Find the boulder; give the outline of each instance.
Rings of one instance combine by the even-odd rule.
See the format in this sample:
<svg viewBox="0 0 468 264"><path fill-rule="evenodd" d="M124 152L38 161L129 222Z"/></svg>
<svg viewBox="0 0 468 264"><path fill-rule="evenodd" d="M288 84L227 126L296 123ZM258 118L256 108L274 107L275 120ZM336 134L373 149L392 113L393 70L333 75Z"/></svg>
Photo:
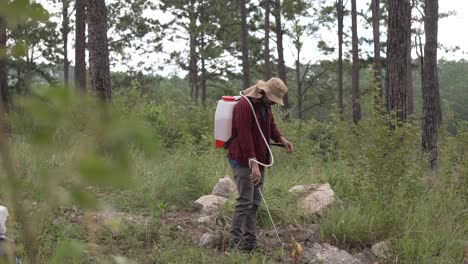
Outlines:
<svg viewBox="0 0 468 264"><path fill-rule="evenodd" d="M228 177L224 177L223 179L222 177L214 187L211 194L221 196L227 198L229 198L237 189L235 183Z"/></svg>
<svg viewBox="0 0 468 264"><path fill-rule="evenodd" d="M312 248L307 248L303 254L300 263L305 264L362 264L362 262L345 251L333 246L326 244L321 244L315 243Z"/></svg>
<svg viewBox="0 0 468 264"><path fill-rule="evenodd" d="M9 215L8 210L6 207L0 205L0 236L4 236L6 233L7 232L6 227L6 222Z"/></svg>
<svg viewBox="0 0 468 264"><path fill-rule="evenodd" d="M202 196L194 202L194 207L199 211L206 214L210 214L215 213L219 206L220 205L224 204L227 200L227 198L221 196L213 195L206 195Z"/></svg>
<svg viewBox="0 0 468 264"><path fill-rule="evenodd" d="M335 199L335 194L328 183L324 184L299 185L297 185L291 188L289 191L299 193L299 206L307 212L312 213L316 213L321 214L322 210L328 207L332 204Z"/></svg>
<svg viewBox="0 0 468 264"><path fill-rule="evenodd" d="M374 244L371 249L373 255L381 259L385 259L390 257L391 256L390 252L391 254L390 248L387 242L385 241L381 241L381 242Z"/></svg>

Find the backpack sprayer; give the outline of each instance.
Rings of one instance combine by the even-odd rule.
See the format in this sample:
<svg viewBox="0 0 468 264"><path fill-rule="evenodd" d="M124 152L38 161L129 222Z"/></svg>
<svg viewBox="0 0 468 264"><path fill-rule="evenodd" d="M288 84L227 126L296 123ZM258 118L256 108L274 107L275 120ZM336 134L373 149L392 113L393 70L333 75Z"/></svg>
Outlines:
<svg viewBox="0 0 468 264"><path fill-rule="evenodd" d="M265 164L254 159L249 159L249 166L251 169L251 162L254 162L260 165L267 167L271 167L274 162L274 158L271 150L270 145L265 136L262 130L255 112L255 109L250 100L244 95L240 91L240 96L222 96L222 99L218 101L218 102L215 114L215 147L220 148L225 147L225 144L231 140L232 132L232 121L233 111L234 107L242 97L248 102L252 110L257 126L270 154L271 160L271 164ZM283 244L280 238L274 222L262 192L260 188L258 188L261 197L265 205L265 207L275 231L277 238L280 243L283 257L284 262L284 251ZM280 144L276 144L274 145L284 147L284 145Z"/></svg>

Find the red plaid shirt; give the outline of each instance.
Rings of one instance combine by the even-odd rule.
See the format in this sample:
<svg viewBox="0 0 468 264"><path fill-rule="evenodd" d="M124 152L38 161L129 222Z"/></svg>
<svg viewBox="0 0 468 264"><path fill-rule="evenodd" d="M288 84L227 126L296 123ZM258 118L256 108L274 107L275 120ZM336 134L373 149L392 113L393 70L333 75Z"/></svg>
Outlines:
<svg viewBox="0 0 468 264"><path fill-rule="evenodd" d="M237 136L231 143L228 148L228 152L227 157L240 163L241 165L248 166L248 158L255 158L260 162L267 164L270 162L269 152L267 154L267 149L254 118L251 107L246 99L242 97L238 103L234 107L233 113L232 130L232 135L235 135L237 131ZM262 103L259 99L251 98L251 101L255 109L256 115L265 137L269 143L271 139L279 143L281 135L275 123L270 106L266 104L266 123L262 116L259 105Z"/></svg>

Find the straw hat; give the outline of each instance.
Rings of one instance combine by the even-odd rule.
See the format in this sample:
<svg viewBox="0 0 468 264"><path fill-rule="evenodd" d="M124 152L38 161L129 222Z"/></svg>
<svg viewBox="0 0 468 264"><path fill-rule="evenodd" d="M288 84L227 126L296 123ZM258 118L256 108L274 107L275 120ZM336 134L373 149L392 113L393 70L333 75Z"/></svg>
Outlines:
<svg viewBox="0 0 468 264"><path fill-rule="evenodd" d="M260 91L264 91L265 94L268 99L282 106L285 105L282 98L286 93L288 89L282 80L278 78L274 77L266 82L259 80L256 85L250 87L241 92L246 96L257 98L262 98Z"/></svg>

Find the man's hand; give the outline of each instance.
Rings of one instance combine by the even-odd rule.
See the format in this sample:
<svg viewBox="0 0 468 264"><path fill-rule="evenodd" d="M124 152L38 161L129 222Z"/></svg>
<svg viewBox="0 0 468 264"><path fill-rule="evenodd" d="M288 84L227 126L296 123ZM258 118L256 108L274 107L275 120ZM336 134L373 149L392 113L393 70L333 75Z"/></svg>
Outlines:
<svg viewBox="0 0 468 264"><path fill-rule="evenodd" d="M252 182L255 186L259 184L261 179L261 173L259 167L259 166L256 162L252 162L251 171L250 177Z"/></svg>
<svg viewBox="0 0 468 264"><path fill-rule="evenodd" d="M285 146L286 150L287 153L290 154L294 151L294 147L292 143L287 140L283 137L281 137L281 143Z"/></svg>

